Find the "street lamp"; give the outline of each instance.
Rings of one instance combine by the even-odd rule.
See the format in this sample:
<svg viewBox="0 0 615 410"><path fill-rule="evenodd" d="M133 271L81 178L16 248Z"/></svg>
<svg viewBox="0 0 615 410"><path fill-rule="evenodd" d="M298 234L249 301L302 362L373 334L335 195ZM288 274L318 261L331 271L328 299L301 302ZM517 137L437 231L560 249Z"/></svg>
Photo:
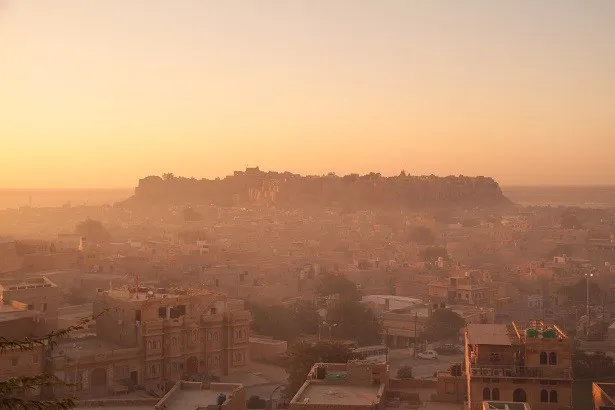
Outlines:
<svg viewBox="0 0 615 410"><path fill-rule="evenodd" d="M586 337L589 341L590 314L590 298L589 283L590 277L592 277L595 275L592 273L585 273L586 279L586 315L587 319L586 326L585 331L586 329Z"/></svg>
<svg viewBox="0 0 615 410"><path fill-rule="evenodd" d="M589 322L590 308L590 298L589 283L590 277L592 277L595 275L592 273L587 273L585 274L586 278L586 314Z"/></svg>

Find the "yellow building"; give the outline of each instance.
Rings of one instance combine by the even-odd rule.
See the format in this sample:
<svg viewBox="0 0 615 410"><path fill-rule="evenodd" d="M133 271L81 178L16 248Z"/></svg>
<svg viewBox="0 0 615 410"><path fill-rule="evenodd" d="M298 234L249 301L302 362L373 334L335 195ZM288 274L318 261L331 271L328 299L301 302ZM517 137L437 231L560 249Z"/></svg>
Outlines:
<svg viewBox="0 0 615 410"><path fill-rule="evenodd" d="M519 327L514 322L509 325L499 324L471 324L467 326L465 337L467 382L469 410L481 410L483 401L509 401L529 404L533 410L557 410L570 409L572 405L572 347L568 337L555 325L547 325L540 321L535 321L524 327Z"/></svg>
<svg viewBox="0 0 615 410"><path fill-rule="evenodd" d="M178 380L186 378L199 378L225 375L245 369L248 358L250 312L244 309L242 300L230 300L221 294L206 292L196 294L139 288L138 293L134 290L112 290L99 292L94 305L94 315L104 312L96 321L96 337L61 342L54 351L52 362L56 376L70 382L76 381L83 396L101 396L122 391L130 391L137 386L143 386L146 390L159 394L164 392Z"/></svg>

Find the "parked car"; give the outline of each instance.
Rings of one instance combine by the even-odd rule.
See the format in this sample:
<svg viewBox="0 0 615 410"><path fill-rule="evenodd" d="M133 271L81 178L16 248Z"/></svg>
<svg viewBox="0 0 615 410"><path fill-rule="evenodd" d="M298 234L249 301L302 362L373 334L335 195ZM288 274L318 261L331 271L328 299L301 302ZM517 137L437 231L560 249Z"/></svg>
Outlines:
<svg viewBox="0 0 615 410"><path fill-rule="evenodd" d="M426 351L418 353L417 356L421 359L432 360L436 360L438 357L438 355L436 351L432 350L426 350Z"/></svg>
<svg viewBox="0 0 615 410"><path fill-rule="evenodd" d="M459 346L451 344L444 344L434 349L438 354L447 355L452 355L463 354L463 350L464 349Z"/></svg>

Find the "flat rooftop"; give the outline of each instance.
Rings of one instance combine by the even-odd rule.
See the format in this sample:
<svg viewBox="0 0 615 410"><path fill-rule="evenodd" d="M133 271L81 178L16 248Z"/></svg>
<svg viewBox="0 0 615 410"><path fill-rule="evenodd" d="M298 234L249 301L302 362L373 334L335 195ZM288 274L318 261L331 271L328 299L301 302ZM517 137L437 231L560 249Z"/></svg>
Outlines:
<svg viewBox="0 0 615 410"><path fill-rule="evenodd" d="M56 287L56 285L44 276L40 277L33 277L22 279L15 279L5 280L0 282L0 290L6 291L39 288Z"/></svg>
<svg viewBox="0 0 615 410"><path fill-rule="evenodd" d="M128 403L124 405L118 405L108 404L100 406L77 406L72 409L74 410L150 410L154 409L154 405L132 405Z"/></svg>
<svg viewBox="0 0 615 410"><path fill-rule="evenodd" d="M530 410L530 406L526 403L522 402L515 402L493 401L483 401L482 405L483 410Z"/></svg>
<svg viewBox="0 0 615 410"><path fill-rule="evenodd" d="M20 319L39 316L42 315L42 312L35 310L17 309L11 306L7 305L0 305L0 323Z"/></svg>
<svg viewBox="0 0 615 410"><path fill-rule="evenodd" d="M513 344L513 340L508 325L502 324L470 324L467 326L468 344L475 345L494 345L509 346Z"/></svg>
<svg viewBox="0 0 615 410"><path fill-rule="evenodd" d="M199 407L204 407L217 404L219 393L226 394L228 399L230 392L226 391L219 391L215 389L187 389L181 388L171 395L165 403L165 410L178 410L195 409Z"/></svg>
<svg viewBox="0 0 615 410"><path fill-rule="evenodd" d="M359 405L368 405L380 402L381 398L378 397L379 385L369 386L362 386L334 384L308 383L307 387L295 401L301 403L308 399L308 404L314 404L327 405L332 404Z"/></svg>

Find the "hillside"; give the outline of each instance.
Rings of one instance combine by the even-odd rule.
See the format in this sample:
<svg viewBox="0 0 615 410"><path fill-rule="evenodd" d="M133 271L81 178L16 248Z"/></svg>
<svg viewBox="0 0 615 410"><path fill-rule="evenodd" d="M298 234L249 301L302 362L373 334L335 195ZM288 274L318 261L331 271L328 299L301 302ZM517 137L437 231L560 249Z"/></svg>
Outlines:
<svg viewBox="0 0 615 410"><path fill-rule="evenodd" d="M362 176L355 174L339 177L332 174L325 176L303 176L289 173L263 172L256 168L249 168L244 171L236 171L232 176L213 180L176 177L169 174L164 177L150 176L140 180L133 196L123 203L127 205L134 204L152 205L159 204L213 204L227 206L271 205L294 208L299 207L338 205L362 208L394 207L399 206L413 208L448 206L462 206L466 207L507 205L511 202L504 196L498 184L492 178L456 176L441 177L431 176L408 176L403 173L394 177L383 177L379 174L372 173Z"/></svg>

